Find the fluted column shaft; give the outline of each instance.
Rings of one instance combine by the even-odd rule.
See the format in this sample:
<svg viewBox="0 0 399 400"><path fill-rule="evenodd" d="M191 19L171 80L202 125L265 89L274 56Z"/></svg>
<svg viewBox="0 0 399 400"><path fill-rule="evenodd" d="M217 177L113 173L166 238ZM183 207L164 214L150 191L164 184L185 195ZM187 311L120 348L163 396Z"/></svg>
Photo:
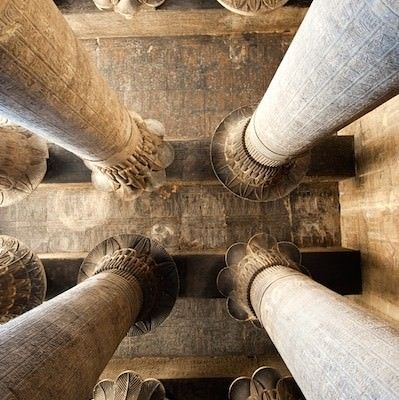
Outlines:
<svg viewBox="0 0 399 400"><path fill-rule="evenodd" d="M384 321L376 318L366 310L356 306L347 299L329 290L296 270L281 266L275 266L266 269L259 273L254 280L250 290L251 303L257 317L261 322L308 400L356 400L363 399L396 400L399 392L399 331Z"/></svg>
<svg viewBox="0 0 399 400"><path fill-rule="evenodd" d="M103 188L117 190L120 185L135 189L148 187L146 180L150 172L162 170L165 166L165 160L160 160L163 128L158 125L149 126L137 115L129 111L120 101L115 93L102 77L52 0L3 0L0 5L0 29L2 33L0 40L0 114L14 122L69 150L84 159L93 170L97 168L113 182L113 188L109 181L97 185Z"/></svg>
<svg viewBox="0 0 399 400"><path fill-rule="evenodd" d="M105 271L93 276L70 290L0 327L0 398L4 400L51 400L55 399L74 400L88 398L99 376L119 344L137 318L142 306L142 292L139 284L133 276L125 277L118 273Z"/></svg>
<svg viewBox="0 0 399 400"><path fill-rule="evenodd" d="M399 39L398 35L399 13L399 4L397 0L370 0L366 1L348 0L314 0L307 14L263 98L251 119L245 134L246 147L253 158L264 165L275 166L281 165L310 148L315 142L349 123L399 92Z"/></svg>

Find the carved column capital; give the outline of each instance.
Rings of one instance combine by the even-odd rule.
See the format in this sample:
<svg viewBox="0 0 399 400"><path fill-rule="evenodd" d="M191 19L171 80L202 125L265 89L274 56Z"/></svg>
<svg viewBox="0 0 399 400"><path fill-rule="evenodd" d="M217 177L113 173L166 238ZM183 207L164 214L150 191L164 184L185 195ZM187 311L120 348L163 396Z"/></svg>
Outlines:
<svg viewBox="0 0 399 400"><path fill-rule="evenodd" d="M166 0L138 0L140 3L150 7L154 7L155 8L160 6L165 3Z"/></svg>
<svg viewBox="0 0 399 400"><path fill-rule="evenodd" d="M47 170L47 165L48 151L46 141L39 137L24 129L11 124L6 120L0 120L0 133L1 137L0 146L0 207L6 207L22 200L33 192L41 182Z"/></svg>
<svg viewBox="0 0 399 400"><path fill-rule="evenodd" d="M7 33L0 42L0 71L2 78L0 82L0 108L3 115L51 142L62 147L83 159L93 171L93 180L98 188L109 190L115 190L128 198L145 190L152 190L165 179L165 168L171 161L173 154L168 145L163 143L163 127L151 120L144 121L126 108L102 76L52 0L38 0L22 3L17 0L6 0L0 9L0 24ZM127 1L99 0L101 4L121 5L131 3ZM47 28L51 25L52 29L50 36Z"/></svg>
<svg viewBox="0 0 399 400"><path fill-rule="evenodd" d="M275 369L271 367L260 367L255 371L251 377L240 377L234 380L230 386L228 400L306 400L300 389L293 378L289 376L282 377L280 373Z"/></svg>
<svg viewBox="0 0 399 400"><path fill-rule="evenodd" d="M213 136L211 146L211 161L214 172L218 179L226 188L239 197L249 200L263 202L276 200L290 193L303 179L307 171L310 159L310 152L287 161L283 164L275 163L271 160L266 164L265 159L257 160L250 154L246 137L247 128L256 106L245 106L234 111L225 118L217 128Z"/></svg>
<svg viewBox="0 0 399 400"><path fill-rule="evenodd" d="M96 6L101 10L112 10L124 16L129 19L132 18L135 13L137 13L142 5L148 6L154 8L161 6L166 0L93 0Z"/></svg>
<svg viewBox="0 0 399 400"><path fill-rule="evenodd" d="M251 16L266 13L272 11L282 6L288 2L288 0L218 0L219 3L229 10L236 13L243 15Z"/></svg>
<svg viewBox="0 0 399 400"><path fill-rule="evenodd" d="M267 269L283 266L288 267L294 271L298 271L308 273L305 268L301 265L301 254L298 248L292 242L277 242L275 238L267 234L262 233L253 236L247 243L235 243L226 251L225 260L227 267L221 270L217 278L217 285L220 292L227 297L227 308L230 315L235 319L242 321L251 321L258 327L260 325L252 305L250 295L252 284L259 273Z"/></svg>
<svg viewBox="0 0 399 400"><path fill-rule="evenodd" d="M131 111L131 134L125 147L117 153L105 160L99 161L85 161L85 163L92 171L92 179L93 183L97 189L107 191L115 191L125 200L133 199L140 195L143 191L151 191L160 187L166 181L166 174L165 169L173 162L174 156L174 151L171 145L163 140L165 131L163 125L158 121L149 119L144 120L138 115Z"/></svg>
<svg viewBox="0 0 399 400"><path fill-rule="evenodd" d="M176 266L172 258L159 243L141 235L123 234L104 240L90 252L82 264L79 275L79 283L91 276L106 272L116 273L128 280L132 280L139 284L143 295L143 305L136 321L130 331L130 335L139 335L148 332L158 326L166 319L173 307L178 293L179 284Z"/></svg>
<svg viewBox="0 0 399 400"><path fill-rule="evenodd" d="M27 246L10 236L0 235L0 323L4 323L41 304L45 298L47 284L45 272L42 262Z"/></svg>
<svg viewBox="0 0 399 400"><path fill-rule="evenodd" d="M115 381L109 380L102 380L97 383L93 391L93 400L132 400L136 399L145 400L161 400L165 399L165 389L162 383L156 379L143 379L138 373L131 371L125 371L117 377Z"/></svg>

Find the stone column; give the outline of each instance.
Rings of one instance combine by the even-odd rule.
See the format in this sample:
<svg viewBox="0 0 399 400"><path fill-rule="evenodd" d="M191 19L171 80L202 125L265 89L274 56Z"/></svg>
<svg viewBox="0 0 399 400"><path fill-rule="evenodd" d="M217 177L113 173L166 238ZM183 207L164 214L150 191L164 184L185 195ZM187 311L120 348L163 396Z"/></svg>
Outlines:
<svg viewBox="0 0 399 400"><path fill-rule="evenodd" d="M173 160L173 149L163 141L164 128L159 122L152 120L143 121L141 117L126 108L104 80L52 0L3 0L0 5L0 28L2 33L0 43L0 114L21 126L59 145L81 157L93 172L93 182L100 189L119 192L126 197L135 195L158 186L165 176L164 168Z"/></svg>
<svg viewBox="0 0 399 400"><path fill-rule="evenodd" d="M121 235L109 239L99 244L88 256L82 264L80 278L82 283L27 313L0 327L0 398L6 400L47 400L54 399L75 400L88 398L99 376L123 338L129 330L131 335L135 335L147 332L163 321L173 306L178 291L178 281L176 268L172 259L160 245L144 237L136 235Z"/></svg>
<svg viewBox="0 0 399 400"><path fill-rule="evenodd" d="M306 173L308 150L317 142L399 93L399 43L398 39L399 3L395 0L358 1L354 0L314 0L307 14L263 98L257 108L245 107L235 111L226 118L216 130L212 146L212 161L216 175L226 187L237 195L250 200L267 201L284 196L297 186Z"/></svg>
<svg viewBox="0 0 399 400"><path fill-rule="evenodd" d="M21 201L32 193L42 181L47 169L47 165L48 151L46 141L39 137L24 129L11 124L6 120L0 120L0 207L5 207Z"/></svg>
<svg viewBox="0 0 399 400"><path fill-rule="evenodd" d="M349 300L331 291L314 281L304 273L305 269L300 264L300 253L294 245L286 242L278 243L270 236L261 234L253 237L247 244L241 243L231 246L226 255L226 261L229 267L221 271L217 281L220 291L228 296L228 310L235 319L252 321L263 326L266 330L307 400L346 400L366 398L384 400L395 400L399 391L399 330L385 321L377 318L367 310L359 307Z"/></svg>
<svg viewBox="0 0 399 400"><path fill-rule="evenodd" d="M4 323L28 311L41 304L45 298L47 285L45 271L43 265L40 260L27 246L11 236L0 235L0 324Z"/></svg>

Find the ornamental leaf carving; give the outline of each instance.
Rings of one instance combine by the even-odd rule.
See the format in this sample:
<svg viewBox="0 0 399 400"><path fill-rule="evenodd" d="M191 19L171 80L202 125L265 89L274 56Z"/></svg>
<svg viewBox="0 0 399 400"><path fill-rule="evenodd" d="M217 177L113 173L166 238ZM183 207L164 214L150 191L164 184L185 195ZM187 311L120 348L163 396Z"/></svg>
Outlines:
<svg viewBox="0 0 399 400"><path fill-rule="evenodd" d="M17 126L8 124L3 119L0 123L0 133L2 139L0 143L0 207L8 206L17 202L23 199L33 192L42 180L45 174L47 167L46 159L48 158L47 144L44 140Z"/></svg>
<svg viewBox="0 0 399 400"><path fill-rule="evenodd" d="M116 381L107 380L103 380L97 383L93 391L94 399L92 400L161 400L165 399L165 390L161 382L155 379L143 379L136 373L132 371L125 371L117 377Z"/></svg>
<svg viewBox="0 0 399 400"><path fill-rule="evenodd" d="M130 148L128 144L121 154L113 156L120 160L115 163L108 160L102 161L99 163L86 161L85 163L92 171L92 182L97 189L105 191L114 191L118 194L125 200L132 200L138 197L144 191L153 191L162 186L166 179L166 175L165 168L171 164L174 158L174 154L173 147L163 140L164 128L162 124L158 121L150 119L144 120L138 115L131 111L132 125L136 125L139 133L134 141L134 148ZM104 163L109 164L104 167Z"/></svg>
<svg viewBox="0 0 399 400"><path fill-rule="evenodd" d="M156 328L166 319L173 307L178 293L179 282L176 266L173 260L163 247L157 242L141 235L131 234L121 234L107 239L97 245L86 257L81 267L78 279L79 283L94 275L109 271L120 274L128 280L132 278L139 283L143 296L143 305L135 323L129 331L129 335L134 336L144 334Z"/></svg>
<svg viewBox="0 0 399 400"><path fill-rule="evenodd" d="M144 5L155 8L160 6L167 0L93 0L96 6L101 10L112 10L124 16L129 19L138 11L141 5Z"/></svg>
<svg viewBox="0 0 399 400"><path fill-rule="evenodd" d="M41 304L44 300L46 289L46 278L44 268L40 260L27 246L10 236L0 235L0 323L4 323L17 316Z"/></svg>
<svg viewBox="0 0 399 400"><path fill-rule="evenodd" d="M276 266L283 266L308 274L306 268L301 265L301 254L299 250L293 243L287 242L279 242L271 235L264 233L260 233L255 235L246 243L241 242L233 244L226 252L225 259L227 267L221 270L217 278L217 286L221 294L227 297L227 310L231 317L240 321L248 321L253 323L257 327L261 327L260 321L257 319L250 300L250 293L251 283L256 275L262 270Z"/></svg>
<svg viewBox="0 0 399 400"><path fill-rule="evenodd" d="M269 12L286 4L288 0L218 0L223 6L231 11L241 14L246 15L254 15L260 13Z"/></svg>
<svg viewBox="0 0 399 400"><path fill-rule="evenodd" d="M255 371L251 377L240 377L233 381L229 389L229 400L304 400L306 400L295 381L292 377L282 377L276 369L269 367L261 367Z"/></svg>

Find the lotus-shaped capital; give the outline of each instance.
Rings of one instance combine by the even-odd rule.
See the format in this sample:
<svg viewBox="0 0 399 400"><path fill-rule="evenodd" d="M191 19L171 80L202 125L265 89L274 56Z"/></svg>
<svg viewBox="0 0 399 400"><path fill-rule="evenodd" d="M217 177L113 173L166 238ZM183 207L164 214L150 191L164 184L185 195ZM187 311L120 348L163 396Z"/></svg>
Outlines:
<svg viewBox="0 0 399 400"><path fill-rule="evenodd" d="M255 371L251 377L240 377L233 381L229 390L229 400L306 400L295 381L292 377L282 377L276 369L269 367L261 367Z"/></svg>
<svg viewBox="0 0 399 400"><path fill-rule="evenodd" d="M221 270L217 278L217 285L219 290L227 299L227 308L230 315L235 319L241 321L250 321L258 327L260 324L251 305L250 298L250 291L253 280L262 270L275 266L283 266L291 268L307 273L306 269L301 264L301 255L300 251L293 243L284 241L279 242L271 235L264 233L253 235L247 243L241 242L233 244L227 251L225 257L225 262L227 267Z"/></svg>
<svg viewBox="0 0 399 400"><path fill-rule="evenodd" d="M143 379L136 373L132 371L125 371L117 377L116 381L108 380L103 380L97 383L93 391L94 399L92 400L161 400L165 399L165 389L161 382L155 379Z"/></svg>

